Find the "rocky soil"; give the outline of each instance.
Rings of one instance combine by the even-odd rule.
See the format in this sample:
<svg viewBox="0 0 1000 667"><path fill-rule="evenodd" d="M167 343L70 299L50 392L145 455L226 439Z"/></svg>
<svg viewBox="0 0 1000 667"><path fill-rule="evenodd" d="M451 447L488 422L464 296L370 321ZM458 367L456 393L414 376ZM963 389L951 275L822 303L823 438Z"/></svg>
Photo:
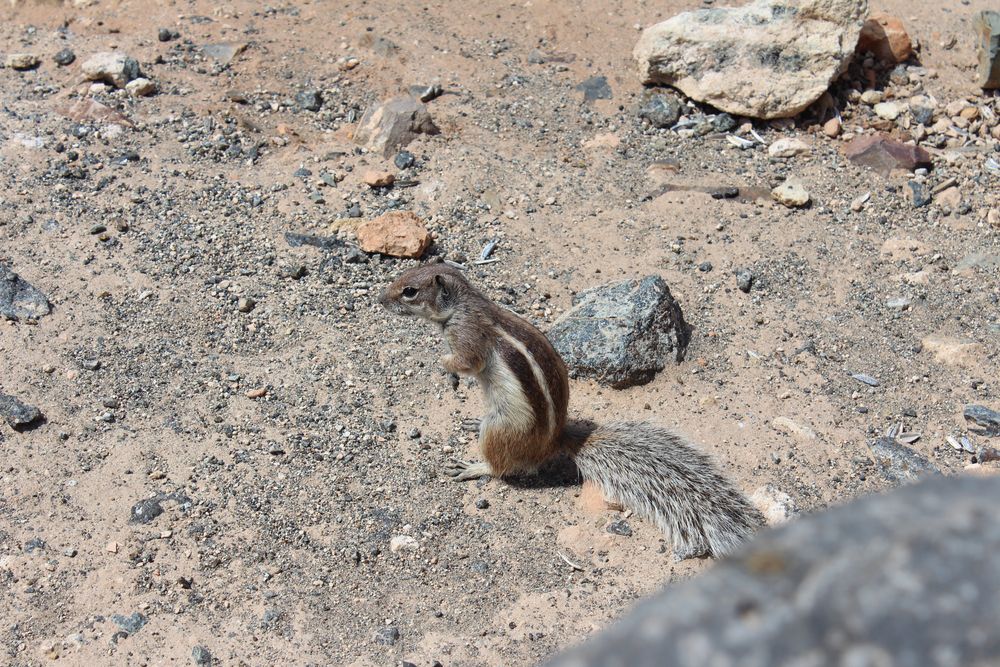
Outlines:
<svg viewBox="0 0 1000 667"><path fill-rule="evenodd" d="M449 456L476 456L460 421L482 410L478 387L452 383L437 364L442 341L427 325L388 316L376 303L378 289L414 262L360 250L357 226L390 211L415 213L434 239L426 254L469 265L469 275L499 302L547 329L584 289L627 278L662 275L693 329L686 358L646 384L620 390L574 379L571 405L576 414L601 420L643 417L680 429L702 445L748 494L764 486L801 511L814 511L893 486L902 478L876 444L889 438L934 470L961 475L992 436L968 428L961 414L968 403L1000 409L1000 101L976 84L973 14L989 5L886 2L873 7L900 18L919 50L900 67L862 53L824 99L794 119L758 121L721 114L665 92L652 106L630 56L640 29L699 5L695 2L385 2L101 2L3 4L0 28L0 262L52 304L0 318L0 409L17 417L0 424L0 662L6 664L533 665L606 625L642 596L713 567L709 560L674 562L663 538L648 523L587 503L575 478L553 472L518 480L455 484L438 473ZM401 154L366 151L351 140L364 111L388 97L435 86L426 107L440 133L418 135ZM849 159L851 141L878 132L895 141L919 141L930 161L876 168ZM128 55L95 69L86 63L108 51ZM493 240L492 263L473 263Z"/></svg>

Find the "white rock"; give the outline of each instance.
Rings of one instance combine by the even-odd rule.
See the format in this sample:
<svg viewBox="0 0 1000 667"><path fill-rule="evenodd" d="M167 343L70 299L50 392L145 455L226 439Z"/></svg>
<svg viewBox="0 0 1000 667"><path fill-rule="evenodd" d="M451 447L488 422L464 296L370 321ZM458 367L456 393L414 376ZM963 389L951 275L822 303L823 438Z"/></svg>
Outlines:
<svg viewBox="0 0 1000 667"><path fill-rule="evenodd" d="M36 55L25 53L7 54L5 61L6 66L16 70L29 70L36 67L40 64L40 60Z"/></svg>
<svg viewBox="0 0 1000 667"><path fill-rule="evenodd" d="M795 138L781 138L772 143L768 148L768 154L773 157L787 158L808 152L811 146L800 140Z"/></svg>
<svg viewBox="0 0 1000 667"><path fill-rule="evenodd" d="M772 190L772 196L775 200L784 205L791 208L806 206L810 201L810 195L801 182L795 178L789 178L783 183Z"/></svg>
<svg viewBox="0 0 1000 667"><path fill-rule="evenodd" d="M769 484L755 490L749 499L764 515L769 525L776 525L786 522L797 514L797 509L794 500L786 493Z"/></svg>
<svg viewBox="0 0 1000 667"><path fill-rule="evenodd" d="M673 85L690 97L730 113L764 119L794 116L817 100L850 64L867 9L867 0L758 0L742 7L701 9L680 14L644 30L633 52L642 82Z"/></svg>
<svg viewBox="0 0 1000 667"><path fill-rule="evenodd" d="M893 102L882 102L874 105L873 110L877 116L883 119L892 121L897 119L902 111L902 108L897 104Z"/></svg>
<svg viewBox="0 0 1000 667"><path fill-rule="evenodd" d="M793 435L804 440L817 440L817 434L810 428L800 424L787 417L780 416L772 419L772 425L775 429L790 435Z"/></svg>
<svg viewBox="0 0 1000 667"><path fill-rule="evenodd" d="M128 82L125 87L128 94L134 97L149 96L157 93L157 85L152 81L146 78L140 77Z"/></svg>
<svg viewBox="0 0 1000 667"><path fill-rule="evenodd" d="M104 81L118 88L124 88L127 83L139 77L139 65L137 61L123 53L115 52L102 52L93 55L81 65L84 76L90 81Z"/></svg>
<svg viewBox="0 0 1000 667"><path fill-rule="evenodd" d="M409 551L411 552L419 550L419 542L414 538L408 535L399 535L391 538L390 543L390 551L393 553L397 553L401 551Z"/></svg>

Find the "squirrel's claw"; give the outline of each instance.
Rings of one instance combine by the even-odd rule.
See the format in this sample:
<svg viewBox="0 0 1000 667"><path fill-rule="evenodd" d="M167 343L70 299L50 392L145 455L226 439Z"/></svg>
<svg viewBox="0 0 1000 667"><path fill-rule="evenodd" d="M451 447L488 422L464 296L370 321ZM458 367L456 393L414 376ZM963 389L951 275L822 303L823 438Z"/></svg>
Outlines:
<svg viewBox="0 0 1000 667"><path fill-rule="evenodd" d="M491 471L487 463L472 463L456 459L449 459L445 464L443 468L443 472L454 479L454 481L465 481L491 475Z"/></svg>
<svg viewBox="0 0 1000 667"><path fill-rule="evenodd" d="M461 420L460 425L462 430L472 432L479 433L481 426L481 420L477 418L466 418Z"/></svg>

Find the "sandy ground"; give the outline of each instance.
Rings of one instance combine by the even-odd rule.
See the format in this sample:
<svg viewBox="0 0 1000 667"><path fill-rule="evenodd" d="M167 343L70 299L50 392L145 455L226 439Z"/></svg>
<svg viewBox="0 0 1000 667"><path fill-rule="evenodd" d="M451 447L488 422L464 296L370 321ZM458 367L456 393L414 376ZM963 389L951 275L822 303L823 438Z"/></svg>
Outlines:
<svg viewBox="0 0 1000 667"><path fill-rule="evenodd" d="M438 473L448 455L475 453L458 420L482 409L477 387L451 385L437 364L442 342L426 324L389 318L374 301L377 290L411 262L375 257L351 264L344 248L289 247L284 232L351 236L351 225L395 208L419 213L436 236L435 255L475 257L486 240L499 239L496 263L469 272L485 291L545 329L571 302L573 292L624 277L662 274L695 330L687 358L646 385L617 392L580 379L572 383L572 411L598 420L643 417L683 430L710 452L746 492L771 484L808 512L887 487L865 442L899 420L922 437L912 447L951 474L968 461L944 442L967 431L960 415L965 403L997 404L998 262L960 263L971 255L998 256L1000 235L984 221L997 202L996 177L977 170L989 146L963 160L936 155L933 180L957 177L965 209L913 208L899 176L885 179L851 163L806 115L797 126L755 125L767 140L796 135L812 145L804 157L772 161L763 150L735 151L721 136L683 138L646 127L635 114L642 92L629 57L639 30L697 2L295 2L100 2L82 7L30 2L0 8L0 52L35 52L44 62L30 73L0 68L0 259L50 297L54 312L35 324L0 322L0 389L42 409L46 422L22 434L0 425L0 662L9 665L190 665L202 648L220 665L530 665L602 628L644 594L712 567L711 561L674 562L660 533L635 518L583 508L575 481L550 477L454 484ZM410 145L418 164L403 174L420 185L374 192L359 177L366 168L395 168L390 160L353 150L350 132L366 106L413 84L438 83L447 91L428 106L443 134ZM948 10L933 3L884 3L921 43L926 89L944 103L963 97L991 105L975 86L970 15L988 4L975 0ZM79 62L112 47L134 56L161 92L134 100L109 90L95 95L135 123L119 132L69 119L58 110L88 94ZM694 188L647 198L663 179L686 186L770 187L789 174L807 183L814 205L795 212L768 201L718 200ZM938 358L921 342L931 334L978 342L957 359ZM585 104L576 85L592 75L606 75L614 97ZM248 45L227 67L203 55L201 46L224 41ZM133 505L158 497L163 512L145 524L133 520ZM324 91L320 112L299 110L295 95L308 88ZM734 271L751 267L756 281L749 295L737 290ZM392 552L390 540L405 534L417 540L418 550ZM60 68L51 59L63 47L75 51L77 62ZM608 522L625 518L633 535L608 534ZM781 416L807 430L797 435L773 424ZM536 48L560 61L529 64ZM872 200L858 213L849 204L866 191ZM913 301L904 311L885 305L901 295ZM892 239L911 239L892 255L883 251ZM158 41L158 28L177 30L179 39ZM240 296L256 300L252 313L239 312ZM863 385L851 373L875 376L880 386Z"/></svg>

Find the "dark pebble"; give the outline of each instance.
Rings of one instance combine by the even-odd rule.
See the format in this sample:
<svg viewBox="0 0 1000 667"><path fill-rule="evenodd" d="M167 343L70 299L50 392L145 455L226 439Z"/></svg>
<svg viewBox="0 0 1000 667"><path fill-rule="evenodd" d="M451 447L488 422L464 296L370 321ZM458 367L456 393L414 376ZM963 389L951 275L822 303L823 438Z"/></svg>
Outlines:
<svg viewBox="0 0 1000 667"><path fill-rule="evenodd" d="M729 132L736 128L737 122L734 117L727 113L720 113L713 118L712 123L713 128L718 132Z"/></svg>
<svg viewBox="0 0 1000 667"><path fill-rule="evenodd" d="M407 151L401 151L395 155L394 162L395 166L400 169L406 169L414 165L415 161L415 158L413 154Z"/></svg>
<svg viewBox="0 0 1000 667"><path fill-rule="evenodd" d="M476 501L475 505L477 509L486 509L490 507L489 501L485 499L480 499Z"/></svg>
<svg viewBox="0 0 1000 667"><path fill-rule="evenodd" d="M704 272L709 272L713 270L713 266L711 262L706 261L699 264L699 271Z"/></svg>
<svg viewBox="0 0 1000 667"><path fill-rule="evenodd" d="M195 665L206 666L211 665L212 659L212 655L208 649L200 645L196 645L192 650L191 658Z"/></svg>
<svg viewBox="0 0 1000 667"><path fill-rule="evenodd" d="M62 66L67 66L71 64L75 61L76 57L74 52L68 48L64 48L55 54L53 58L57 65Z"/></svg>
<svg viewBox="0 0 1000 667"><path fill-rule="evenodd" d="M322 106L323 100L320 91L316 90L303 90L296 94L296 102L301 109L309 111L319 111Z"/></svg>
<svg viewBox="0 0 1000 667"><path fill-rule="evenodd" d="M162 514L164 510L161 505L160 498L150 498L138 502L131 508L130 519L130 523L146 524L149 523Z"/></svg>
<svg viewBox="0 0 1000 667"><path fill-rule="evenodd" d="M622 536L631 536L633 532L625 520L619 520L611 523L606 527L606 531L609 533Z"/></svg>
<svg viewBox="0 0 1000 667"><path fill-rule="evenodd" d="M410 430L409 434L408 434L410 439L417 439L421 437L421 432L418 428L414 428Z"/></svg>
<svg viewBox="0 0 1000 667"><path fill-rule="evenodd" d="M40 411L37 407L29 405L23 403L15 397L0 393L0 414L11 428L20 431L43 417Z"/></svg>
<svg viewBox="0 0 1000 667"><path fill-rule="evenodd" d="M915 181L908 181L907 185L909 186L911 193L911 201L914 207L917 208L927 205L932 199L931 195L926 187L922 184Z"/></svg>
<svg viewBox="0 0 1000 667"><path fill-rule="evenodd" d="M144 626L147 622L147 618L137 611L129 616L124 616L116 614L111 617L112 622L120 628L124 632L130 635L134 634Z"/></svg>
<svg viewBox="0 0 1000 667"><path fill-rule="evenodd" d="M377 643L389 646L394 645L400 638L400 633L397 627L389 626L378 630L375 632L374 639Z"/></svg>
<svg viewBox="0 0 1000 667"><path fill-rule="evenodd" d="M742 269L737 272L736 277L737 286L739 290L745 293L749 293L751 289L754 279L754 277L751 271L747 269Z"/></svg>

